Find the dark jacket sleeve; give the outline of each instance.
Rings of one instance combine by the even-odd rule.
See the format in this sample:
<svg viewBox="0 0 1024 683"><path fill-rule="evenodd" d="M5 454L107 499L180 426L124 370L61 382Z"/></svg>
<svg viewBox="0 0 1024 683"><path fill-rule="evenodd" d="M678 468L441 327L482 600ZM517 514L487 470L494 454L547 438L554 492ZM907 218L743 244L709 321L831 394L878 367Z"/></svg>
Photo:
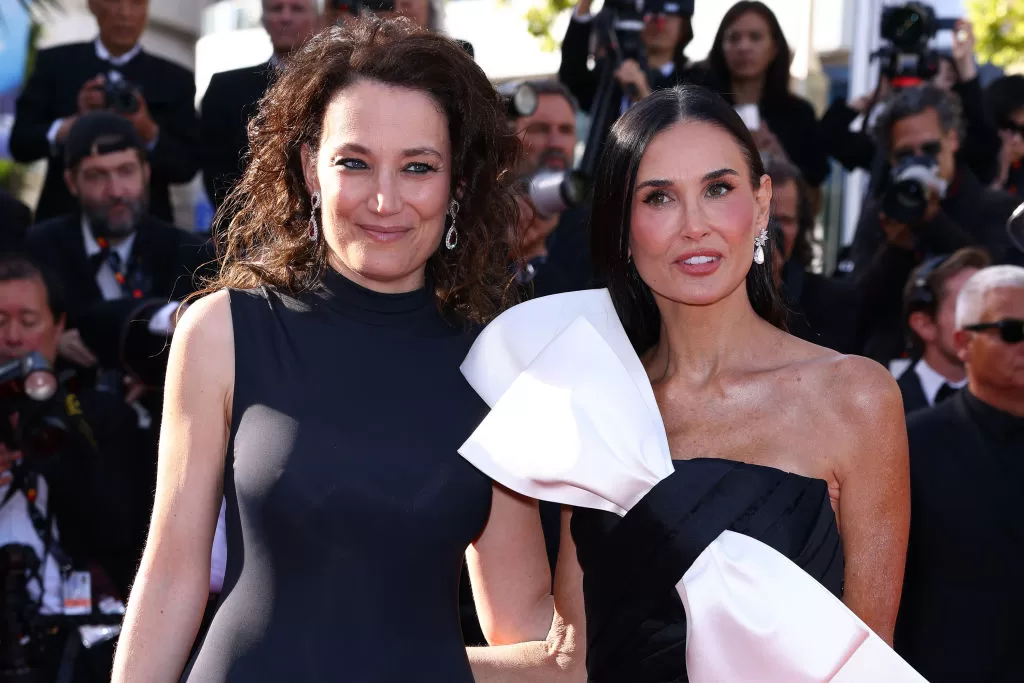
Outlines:
<svg viewBox="0 0 1024 683"><path fill-rule="evenodd" d="M199 125L194 108L195 88L193 75L189 71L172 65L172 69L168 73L168 78L173 81L172 96L167 106L161 111L152 113L153 118L159 127L157 144L150 153L150 164L168 183L187 183L194 177L199 167Z"/></svg>
<svg viewBox="0 0 1024 683"><path fill-rule="evenodd" d="M817 137L818 123L813 109L808 102L801 100L796 100L792 109L791 115L794 119L792 123L796 130L805 132L806 137L791 140L785 151L790 159L801 171L807 183L813 187L819 187L829 172L828 158Z"/></svg>
<svg viewBox="0 0 1024 683"><path fill-rule="evenodd" d="M218 208L225 198L228 189L237 182L239 175L239 160L235 158L237 150L231 149L234 132L226 127L225 112L230 110L230 93L225 90L227 84L222 74L215 74L211 79L201 104L200 120L201 162L204 187L211 202Z"/></svg>
<svg viewBox="0 0 1024 683"><path fill-rule="evenodd" d="M582 110L591 111L598 84L597 74L587 68L590 37L593 21L581 21L573 17L568 23L568 27L561 46L561 61L558 74L559 79L577 99Z"/></svg>
<svg viewBox="0 0 1024 683"><path fill-rule="evenodd" d="M9 145L12 158L16 161L26 163L49 157L51 152L49 143L46 136L49 129L58 117L56 110L56 85L54 77L57 66L53 59L53 53L49 49L38 52L36 66L17 100L14 123L10 136Z"/></svg>
<svg viewBox="0 0 1024 683"><path fill-rule="evenodd" d="M976 76L974 79L956 84L953 90L959 95L963 110L964 138L961 142L960 156L963 163L967 164L984 184L989 185L997 176L997 162L1002 143L996 130L990 123L984 106L983 93L979 80Z"/></svg>
<svg viewBox="0 0 1024 683"><path fill-rule="evenodd" d="M876 153L876 145L871 135L865 132L852 132L849 127L859 114L841 99L836 99L825 113L819 124L819 136L826 154L834 158L848 170L861 169L870 170Z"/></svg>

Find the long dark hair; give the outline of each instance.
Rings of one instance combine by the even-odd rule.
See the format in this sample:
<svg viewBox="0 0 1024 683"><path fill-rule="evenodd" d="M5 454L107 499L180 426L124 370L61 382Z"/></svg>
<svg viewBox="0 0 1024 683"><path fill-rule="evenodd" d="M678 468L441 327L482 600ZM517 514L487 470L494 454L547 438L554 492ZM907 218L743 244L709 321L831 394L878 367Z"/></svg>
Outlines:
<svg viewBox="0 0 1024 683"><path fill-rule="evenodd" d="M315 288L327 266L327 248L323 239L311 241L305 236L313 208L302 170L301 149L306 144L312 152L318 149L325 111L336 93L361 78L425 92L435 100L447 119L452 150L451 187L460 190L459 239L455 250L438 249L427 262L427 272L440 308L470 322L484 323L509 302L512 290L508 267L509 239L518 217L510 170L515 167L522 147L505 119L504 104L482 70L458 44L402 18L383 20L369 15L320 32L286 60L273 86L267 91L247 129L252 157L244 175L221 209L221 220L231 222L217 247L223 266L208 291L224 287L249 288L266 285L297 293Z"/></svg>
<svg viewBox="0 0 1024 683"><path fill-rule="evenodd" d="M777 51L775 57L768 67L761 102L769 104L779 104L789 99L790 95L789 91L791 51L777 17L764 3L754 0L742 0L732 6L725 15L716 34L707 62L715 88L731 103L732 99L731 77L724 54L724 43L726 31L743 15L752 12L762 17L767 23Z"/></svg>
<svg viewBox="0 0 1024 683"><path fill-rule="evenodd" d="M652 139L660 132L679 122L688 121L708 123L728 132L740 147L748 166L753 186L757 188L765 171L751 134L732 107L710 89L694 85L682 85L655 92L628 110L611 128L596 174L591 218L592 254L595 273L608 288L621 321L638 353L643 353L659 340L661 324L660 314L650 289L640 278L628 257L634 188L640 163ZM764 264L752 267L746 278L747 294L756 313L780 329L784 329L784 306L772 280L772 263L776 257L774 248L767 244Z"/></svg>

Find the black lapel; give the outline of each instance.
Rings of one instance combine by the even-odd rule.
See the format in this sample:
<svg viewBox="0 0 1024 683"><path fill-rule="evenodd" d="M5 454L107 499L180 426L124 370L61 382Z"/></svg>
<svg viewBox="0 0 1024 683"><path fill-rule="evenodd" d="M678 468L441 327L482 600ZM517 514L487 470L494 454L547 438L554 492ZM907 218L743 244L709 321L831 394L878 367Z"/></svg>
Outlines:
<svg viewBox="0 0 1024 683"><path fill-rule="evenodd" d="M85 239L82 227L82 218L78 213L67 216L64 229L68 232L68 239L59 240L65 250L69 274L74 273L69 279L68 286L81 286L83 289L79 295L73 297L90 303L102 300L103 296L96 281L96 269L91 257L87 255L85 247Z"/></svg>

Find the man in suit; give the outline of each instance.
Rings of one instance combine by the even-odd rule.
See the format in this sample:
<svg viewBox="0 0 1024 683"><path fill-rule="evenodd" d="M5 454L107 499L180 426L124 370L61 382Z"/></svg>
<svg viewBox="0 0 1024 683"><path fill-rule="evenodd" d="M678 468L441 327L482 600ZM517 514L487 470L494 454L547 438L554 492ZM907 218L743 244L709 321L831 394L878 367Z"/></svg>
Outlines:
<svg viewBox="0 0 1024 683"><path fill-rule="evenodd" d="M168 185L189 182L198 170L198 126L194 109L195 88L193 75L189 70L145 52L138 43L148 19L148 0L89 0L88 6L99 24L99 37L91 42L64 45L39 52L33 72L18 100L10 142L11 156L22 163L47 158L50 164L36 212L37 221L76 212L77 204L64 183L63 145L76 119L92 111L110 110L127 119L144 142L152 171L150 213L164 220L173 221Z"/></svg>
<svg viewBox="0 0 1024 683"><path fill-rule="evenodd" d="M316 3L312 0L263 0L262 23L271 41L274 53L269 61L253 66L216 74L212 77L201 105L200 125L202 145L202 166L204 185L210 199L217 209L243 173L248 148L247 127L249 119L255 114L257 104L271 84L275 67L282 59L305 42L318 26L319 20Z"/></svg>
<svg viewBox="0 0 1024 683"><path fill-rule="evenodd" d="M966 373L954 344L956 300L965 282L977 272L991 264L990 256L983 249L970 247L959 250L950 256L938 256L928 260L913 272L904 289L904 312L914 361L898 378L906 413L934 406L950 397L967 383Z"/></svg>
<svg viewBox="0 0 1024 683"><path fill-rule="evenodd" d="M0 241L0 251L17 251L22 247L29 228L32 223L32 213L28 206L15 197L0 189Z"/></svg>
<svg viewBox="0 0 1024 683"><path fill-rule="evenodd" d="M998 683L1024 680L1024 629L1019 621L1024 610L1024 594L1018 588L1024 560L1024 529L1019 506L1024 493L1024 330L1024 268L1005 264L977 271L964 285L957 300L955 346L969 378L967 388L939 406L916 413L908 419L911 478L911 525L904 587L895 636L895 649L931 683Z"/></svg>
<svg viewBox="0 0 1024 683"><path fill-rule="evenodd" d="M44 265L60 275L67 289L68 330L62 335L60 349L62 357L84 367L116 368L148 386L162 385L163 350L173 329L180 302L196 289L196 273L213 260L206 240L147 215L147 194L150 172L146 147L130 121L110 112L95 112L79 117L69 132L65 147L65 180L70 193L77 198L80 208L76 213L38 224L29 234L27 249Z"/></svg>

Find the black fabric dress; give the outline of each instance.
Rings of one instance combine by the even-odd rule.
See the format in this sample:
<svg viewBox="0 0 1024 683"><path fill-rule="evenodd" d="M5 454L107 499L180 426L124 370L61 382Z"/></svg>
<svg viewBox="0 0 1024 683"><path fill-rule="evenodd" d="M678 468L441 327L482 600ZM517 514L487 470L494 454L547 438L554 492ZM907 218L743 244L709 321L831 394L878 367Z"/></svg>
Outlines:
<svg viewBox="0 0 1024 683"><path fill-rule="evenodd" d="M491 508L491 482L456 452L488 410L458 371L471 343L471 334L444 321L429 289L388 296L363 289L332 271L325 276L323 290L294 298L268 290L230 291L235 347L235 385L224 489L227 501L227 565L223 591L210 627L183 678L193 683L357 681L361 683L407 681L472 682L459 624L458 589L464 549L481 531Z"/></svg>
<svg viewBox="0 0 1024 683"><path fill-rule="evenodd" d="M753 537L782 553L837 596L841 598L844 565L841 544L826 482L756 465L720 459L674 460L675 473L660 482L622 518L611 512L575 507L572 519L572 532L582 570L587 626L587 670L590 683L686 683L686 614L675 586L704 549L726 529Z"/></svg>

